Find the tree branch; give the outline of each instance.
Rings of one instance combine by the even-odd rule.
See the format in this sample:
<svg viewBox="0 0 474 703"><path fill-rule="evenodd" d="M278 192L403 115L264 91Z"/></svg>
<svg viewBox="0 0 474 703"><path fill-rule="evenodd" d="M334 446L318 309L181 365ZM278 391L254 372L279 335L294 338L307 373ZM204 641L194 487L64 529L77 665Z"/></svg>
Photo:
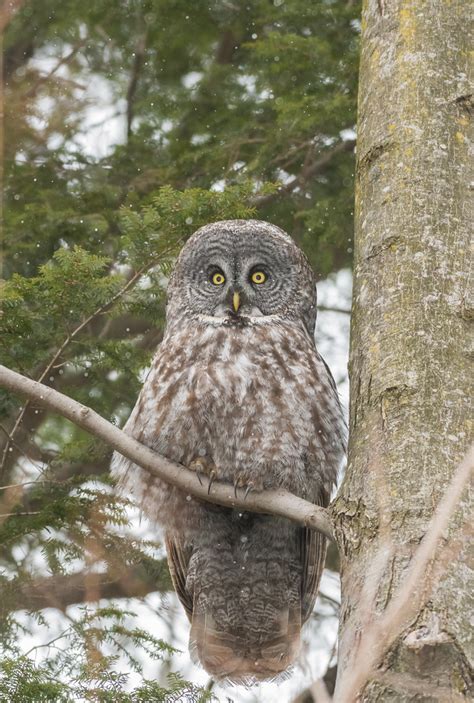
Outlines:
<svg viewBox="0 0 474 703"><path fill-rule="evenodd" d="M37 80L26 92L24 98L30 98L35 96L40 86L54 76L55 73L64 65L70 62L83 47L86 43L85 39L75 45L71 52L59 60L57 64L47 74L39 76Z"/></svg>
<svg viewBox="0 0 474 703"><path fill-rule="evenodd" d="M100 306L86 318L69 334L66 337L58 349L57 349L37 380L41 382L48 376L62 355L65 350L76 337L92 322L100 316L111 309L117 301L125 295L137 282L143 273L151 267L152 263L146 266L141 268L133 273L123 286L114 294L110 300ZM0 468L0 477L3 477L7 460L10 445L13 441L25 415L29 407L31 398L29 399L20 411L17 416L12 429L3 448L3 453Z"/></svg>
<svg viewBox="0 0 474 703"><path fill-rule="evenodd" d="M56 608L63 611L70 605L99 599L143 597L149 593L157 591L166 592L172 590L172 586L165 558L160 563L161 569L159 573L150 573L140 566L125 566L119 571L97 573L93 572L81 572L69 575L59 575L38 578L25 582L21 580L14 584L13 608L36 611L46 608ZM12 605L7 597L8 612L12 609Z"/></svg>
<svg viewBox="0 0 474 703"><path fill-rule="evenodd" d="M274 192L262 196L258 196L253 199L252 204L258 207L264 206L283 196L291 193L299 186L303 185L311 178L326 167L337 154L353 150L356 144L356 140L346 140L338 143L332 148L322 153L321 157L310 163L304 165L300 173L287 183Z"/></svg>
<svg viewBox="0 0 474 703"><path fill-rule="evenodd" d="M147 32L146 29L138 40L135 51L133 64L126 95L127 109L127 139L132 135L132 124L134 116L134 105L137 87L140 74L144 61L146 52Z"/></svg>
<svg viewBox="0 0 474 703"><path fill-rule="evenodd" d="M290 703L323 703L332 700L331 696L334 692L337 670L337 664L328 668L326 672L322 678L313 683L310 687L305 689L296 696Z"/></svg>
<svg viewBox="0 0 474 703"><path fill-rule="evenodd" d="M282 489L272 489L260 493L250 492L246 499L236 497L230 484L214 483L209 493L207 487L200 484L197 474L178 464L172 462L154 452L110 423L92 410L63 394L0 365L0 385L11 392L23 395L58 413L91 434L101 439L123 455L156 477L201 500L245 511L269 514L286 518L303 526L319 531L334 541L332 526L328 511Z"/></svg>

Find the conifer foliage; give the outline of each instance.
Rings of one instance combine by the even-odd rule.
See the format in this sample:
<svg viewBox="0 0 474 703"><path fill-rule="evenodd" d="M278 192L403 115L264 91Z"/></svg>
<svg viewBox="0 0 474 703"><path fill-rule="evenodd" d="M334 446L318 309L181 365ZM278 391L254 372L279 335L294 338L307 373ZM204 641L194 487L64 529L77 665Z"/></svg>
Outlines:
<svg viewBox="0 0 474 703"><path fill-rule="evenodd" d="M0 363L71 395L119 425L127 418L162 330L167 276L181 244L201 225L217 219L258 217L278 224L294 234L322 276L350 262L352 227L352 185L358 28L358 3L297 0L251 0L247 3L156 0L77 2L70 0L25 1L12 16L4 32L3 268L1 284ZM143 679L133 692L116 666L119 654L140 674L140 653L167 660L171 645L129 625L127 597L171 588L160 544L131 534L126 529L131 506L113 496L108 471L110 451L78 428L32 404L0 390L0 541L1 633L0 700L17 701L159 701L184 694L191 700L206 700L212 695L172 674L158 683ZM57 641L25 653L18 641L46 607L62 609L82 603Z"/></svg>

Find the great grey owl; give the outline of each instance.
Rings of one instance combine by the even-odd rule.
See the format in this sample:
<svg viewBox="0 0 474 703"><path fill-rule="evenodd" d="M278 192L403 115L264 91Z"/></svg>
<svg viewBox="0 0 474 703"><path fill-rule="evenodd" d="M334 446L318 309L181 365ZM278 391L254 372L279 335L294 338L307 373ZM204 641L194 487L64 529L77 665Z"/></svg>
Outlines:
<svg viewBox="0 0 474 703"><path fill-rule="evenodd" d="M345 428L336 388L329 369L315 347L316 296L315 279L306 257L287 234L273 225L258 220L217 221L198 230L183 247L169 283L165 333L125 431L169 459L245 491L281 487L322 506L327 506L344 452ZM216 679L246 684L276 677L290 667L298 654L301 628L313 610L325 558L326 540L322 535L280 518L238 511L199 501L156 479L118 454L114 456L113 473L149 516L165 528L168 559L174 586L191 623L190 654Z"/></svg>

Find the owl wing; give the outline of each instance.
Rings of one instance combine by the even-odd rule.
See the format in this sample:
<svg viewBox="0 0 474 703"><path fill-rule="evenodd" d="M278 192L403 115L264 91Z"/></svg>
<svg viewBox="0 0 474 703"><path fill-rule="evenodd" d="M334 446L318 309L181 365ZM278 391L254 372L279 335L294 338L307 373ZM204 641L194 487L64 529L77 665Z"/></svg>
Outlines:
<svg viewBox="0 0 474 703"><path fill-rule="evenodd" d="M306 528L302 528L300 533L301 545L302 574L301 613L302 623L308 619L313 611L318 592L319 584L324 567L326 554L327 540L321 533Z"/></svg>
<svg viewBox="0 0 474 703"><path fill-rule="evenodd" d="M175 590L185 610L189 620L192 621L193 602L191 594L186 589L186 581L189 562L192 554L192 547L186 544L175 535L172 537L166 534L165 541L170 573Z"/></svg>
<svg viewBox="0 0 474 703"><path fill-rule="evenodd" d="M318 593L319 585L325 562L327 546L327 539L323 534L317 531L306 528L302 528L300 532L300 542L302 570L301 614L302 624L309 618L313 610ZM329 502L329 496L323 490L323 494L314 503L326 507Z"/></svg>
<svg viewBox="0 0 474 703"><path fill-rule="evenodd" d="M301 618L304 623L310 616L313 610L318 593L318 589L325 562L327 544L327 540L321 533L304 527L300 532L300 549L302 568L301 603ZM178 537L166 535L165 541L171 578L176 592L190 621L192 620L193 608L192 596L186 588L186 580L189 563L192 553L192 547L186 545Z"/></svg>

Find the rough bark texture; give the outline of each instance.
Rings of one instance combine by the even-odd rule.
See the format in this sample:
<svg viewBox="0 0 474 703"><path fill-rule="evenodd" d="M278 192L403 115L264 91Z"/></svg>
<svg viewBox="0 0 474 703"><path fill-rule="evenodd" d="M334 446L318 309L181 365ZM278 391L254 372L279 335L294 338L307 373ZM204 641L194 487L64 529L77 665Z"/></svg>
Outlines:
<svg viewBox="0 0 474 703"><path fill-rule="evenodd" d="M468 302L469 236L472 219L468 212L469 175L468 146L473 100L468 87L469 0L364 0L359 105L356 205L355 280L350 367L351 387L351 433L348 470L334 509L342 563L342 602L339 671L344 673L368 614L360 607L361 587L373 571L378 547L383 543L388 548L369 616L384 609L401 580L449 479L469 447L469 404L468 323L473 311ZM364 701L432 701L461 700L472 695L472 630L469 624L474 580L465 542L460 548L457 528L469 513L468 498L464 498L448 536L453 539L451 563L418 615L396 641L360 699Z"/></svg>

